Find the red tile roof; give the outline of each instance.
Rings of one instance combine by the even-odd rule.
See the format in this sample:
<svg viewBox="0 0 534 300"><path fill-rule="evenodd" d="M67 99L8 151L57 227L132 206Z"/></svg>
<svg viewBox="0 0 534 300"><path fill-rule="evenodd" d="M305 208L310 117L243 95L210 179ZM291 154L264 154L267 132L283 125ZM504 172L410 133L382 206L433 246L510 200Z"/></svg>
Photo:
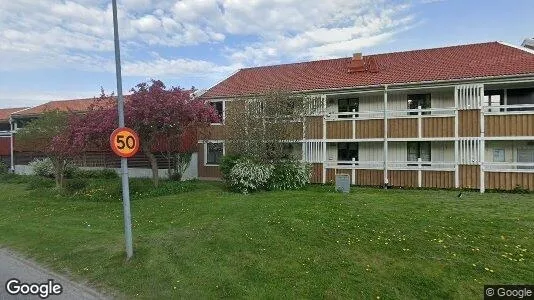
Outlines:
<svg viewBox="0 0 534 300"><path fill-rule="evenodd" d="M348 68L351 58L343 58L270 66L258 67L242 69L222 82L209 89L202 97L207 98L229 97L250 95L265 92L271 89L281 89L293 91L301 91L327 89L350 88L388 84L396 84L474 78L511 75L534 74L534 53L530 52L497 42L465 45L363 56L366 60L374 61L378 68L378 72L348 72Z"/></svg>
<svg viewBox="0 0 534 300"><path fill-rule="evenodd" d="M21 107L19 108L14 108L0 109L0 122L4 122L9 121L10 115L15 112L20 111L26 108L27 107Z"/></svg>
<svg viewBox="0 0 534 300"><path fill-rule="evenodd" d="M51 101L41 105L33 107L29 109L13 114L15 116L29 116L38 115L44 112L49 111L53 111L57 110L62 111L67 111L80 112L87 111L99 98L94 97L94 98L77 99L67 100L63 100Z"/></svg>

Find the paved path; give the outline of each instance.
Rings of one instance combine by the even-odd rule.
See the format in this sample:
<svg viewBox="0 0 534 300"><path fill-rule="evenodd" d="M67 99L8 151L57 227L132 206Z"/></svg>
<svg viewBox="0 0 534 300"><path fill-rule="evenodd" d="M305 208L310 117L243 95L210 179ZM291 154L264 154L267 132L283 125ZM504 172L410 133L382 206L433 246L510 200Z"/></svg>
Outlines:
<svg viewBox="0 0 534 300"><path fill-rule="evenodd" d="M37 296L27 295L23 295L13 296L7 293L6 288L6 284L9 279L15 278L26 283L46 283L49 279L53 279L55 283L59 283L63 288L62 294L49 296L47 299L53 300L60 299L78 299L82 300L107 299L106 297L91 289L82 285L73 282L64 277L49 271L26 259L20 257L12 252L0 248L0 300L23 299L42 299Z"/></svg>

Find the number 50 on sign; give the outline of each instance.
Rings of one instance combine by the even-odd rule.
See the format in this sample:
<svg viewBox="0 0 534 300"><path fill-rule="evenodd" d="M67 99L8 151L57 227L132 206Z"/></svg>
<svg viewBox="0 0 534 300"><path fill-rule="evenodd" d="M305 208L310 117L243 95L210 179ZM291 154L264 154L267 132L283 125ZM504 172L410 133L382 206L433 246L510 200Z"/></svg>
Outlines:
<svg viewBox="0 0 534 300"><path fill-rule="evenodd" d="M139 148L139 138L136 132L129 128L125 127L121 127L114 130L110 137L110 144L112 149L114 153L121 157L126 157L126 158L134 156L138 152Z"/></svg>

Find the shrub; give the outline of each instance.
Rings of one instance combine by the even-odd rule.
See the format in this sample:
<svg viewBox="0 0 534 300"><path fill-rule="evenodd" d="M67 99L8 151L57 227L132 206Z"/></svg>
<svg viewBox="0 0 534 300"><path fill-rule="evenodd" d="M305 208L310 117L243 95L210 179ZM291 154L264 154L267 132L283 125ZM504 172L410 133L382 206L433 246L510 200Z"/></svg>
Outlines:
<svg viewBox="0 0 534 300"><path fill-rule="evenodd" d="M239 159L231 170L227 182L232 190L242 193L248 193L265 188L273 169L273 165L264 165L256 163L249 159Z"/></svg>
<svg viewBox="0 0 534 300"><path fill-rule="evenodd" d="M74 178L66 181L66 183L65 187L67 192L70 193L74 193L81 190L85 189L87 187L88 183L86 179L78 178Z"/></svg>
<svg viewBox="0 0 534 300"><path fill-rule="evenodd" d="M222 175L222 178L226 180L229 178L231 170L233 168L240 158L240 156L238 155L224 155L221 159L219 166L220 171Z"/></svg>
<svg viewBox="0 0 534 300"><path fill-rule="evenodd" d="M311 171L310 166L296 161L282 161L275 164L270 178L267 186L269 190L288 190L299 189L309 184Z"/></svg>
<svg viewBox="0 0 534 300"><path fill-rule="evenodd" d="M8 172L8 167L1 159L0 162L0 173L1 175L9 173Z"/></svg>
<svg viewBox="0 0 534 300"><path fill-rule="evenodd" d="M30 168L32 168L34 174L39 176L51 178L55 177L54 167L51 159L47 157L42 159L35 159L29 163ZM64 176L67 178L72 178L78 167L71 163L67 163Z"/></svg>
<svg viewBox="0 0 534 300"><path fill-rule="evenodd" d="M105 169L85 170L79 169L74 173L74 177L81 178L93 178L112 179L117 178L119 177L117 172L113 169Z"/></svg>
<svg viewBox="0 0 534 300"><path fill-rule="evenodd" d="M36 159L32 160L29 164L29 167L33 170L34 174L38 176L45 177L53 178L54 176L54 170L52 162L50 158L45 158L41 159Z"/></svg>
<svg viewBox="0 0 534 300"><path fill-rule="evenodd" d="M27 176L29 177L28 184L28 188L33 190L42 188L49 189L55 187L55 183L52 179L44 177L38 176Z"/></svg>

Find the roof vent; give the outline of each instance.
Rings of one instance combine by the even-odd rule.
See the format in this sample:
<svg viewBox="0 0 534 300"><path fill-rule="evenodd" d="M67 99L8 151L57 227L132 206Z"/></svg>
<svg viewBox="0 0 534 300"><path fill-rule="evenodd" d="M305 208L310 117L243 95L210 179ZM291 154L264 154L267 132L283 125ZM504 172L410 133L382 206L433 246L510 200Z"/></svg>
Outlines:
<svg viewBox="0 0 534 300"><path fill-rule="evenodd" d="M348 67L348 73L365 72L369 72L374 73L378 72L378 66L375 61L373 57L367 57L363 58L362 53L354 53Z"/></svg>

